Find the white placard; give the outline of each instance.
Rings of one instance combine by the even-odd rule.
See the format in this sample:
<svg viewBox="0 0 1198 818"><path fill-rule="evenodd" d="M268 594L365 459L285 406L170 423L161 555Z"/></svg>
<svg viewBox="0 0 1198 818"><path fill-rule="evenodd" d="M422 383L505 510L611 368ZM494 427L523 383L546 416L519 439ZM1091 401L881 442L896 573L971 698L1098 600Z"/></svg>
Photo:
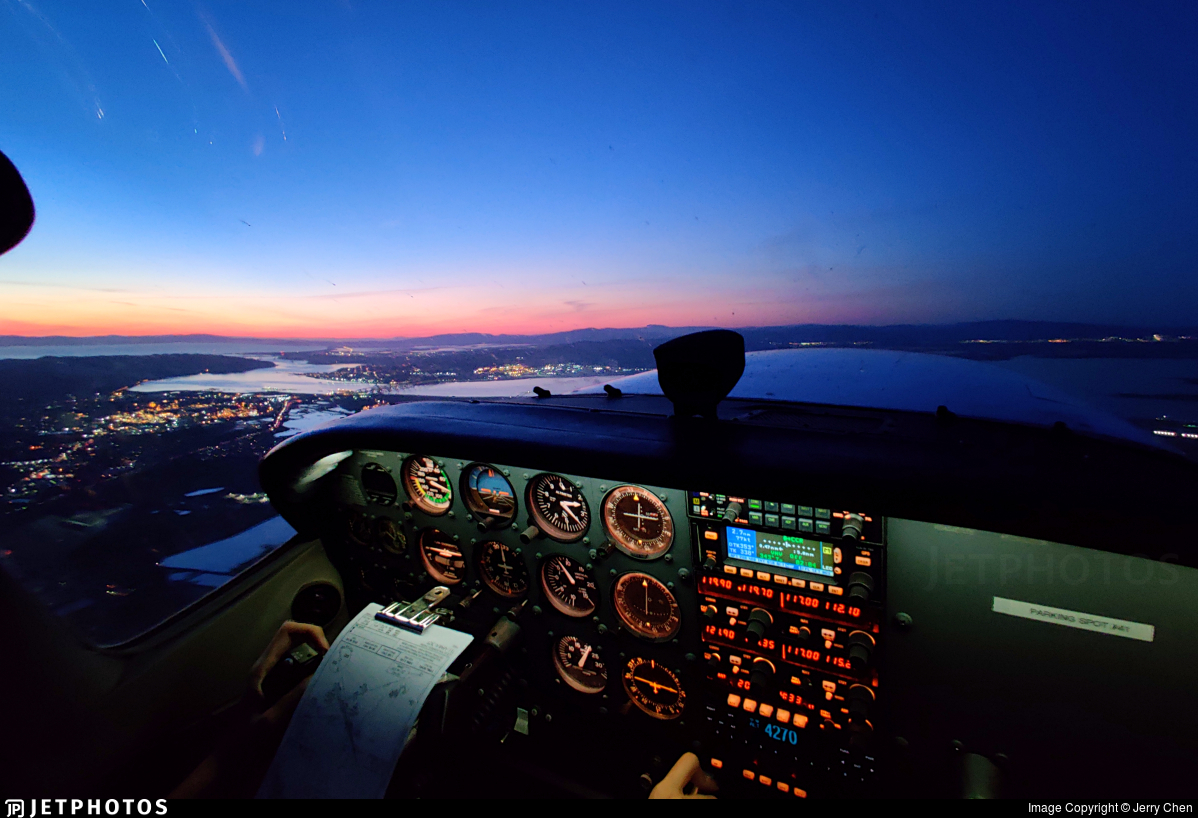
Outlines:
<svg viewBox="0 0 1198 818"><path fill-rule="evenodd" d="M1155 628L1151 625L1058 608L1034 603L997 597L993 597L992 611L1008 615L1109 635L1149 642L1154 640Z"/></svg>
<svg viewBox="0 0 1198 818"><path fill-rule="evenodd" d="M308 685L258 793L258 798L380 798L384 795L397 762L424 703L439 678L472 641L471 635L434 625L418 634L373 618L382 606L370 603L339 635Z"/></svg>

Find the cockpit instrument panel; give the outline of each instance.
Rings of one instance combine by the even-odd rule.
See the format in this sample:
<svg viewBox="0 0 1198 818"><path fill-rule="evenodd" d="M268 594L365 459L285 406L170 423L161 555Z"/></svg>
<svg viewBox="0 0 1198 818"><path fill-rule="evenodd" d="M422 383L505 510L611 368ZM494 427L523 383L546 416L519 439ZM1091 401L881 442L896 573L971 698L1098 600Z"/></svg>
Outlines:
<svg viewBox="0 0 1198 818"><path fill-rule="evenodd" d="M357 603L415 598L437 585L449 586L463 613L487 628L502 611L518 610L523 644L517 662L527 708L552 715L560 729L613 730L613 737L644 734L643 744L699 749L706 765L736 770L721 786L763 795L760 782L784 781L790 793L866 794L874 764L870 740L886 689L880 664L885 583L885 529L881 518L852 507L815 506L782 490L767 498L647 485L633 473L614 480L487 462L399 452L361 451L339 465L353 485L335 478L340 524L328 534L330 556L350 581L346 597ZM863 772L850 785L813 771L811 759L847 759Z"/></svg>

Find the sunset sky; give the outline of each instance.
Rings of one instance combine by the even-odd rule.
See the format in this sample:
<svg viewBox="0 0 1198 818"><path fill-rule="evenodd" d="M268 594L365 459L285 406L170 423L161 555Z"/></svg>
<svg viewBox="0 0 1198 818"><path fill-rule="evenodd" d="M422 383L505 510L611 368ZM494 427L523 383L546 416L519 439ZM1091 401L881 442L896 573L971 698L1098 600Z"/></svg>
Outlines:
<svg viewBox="0 0 1198 818"><path fill-rule="evenodd" d="M1198 326L1198 3L1179 3L575 3L344 2L265 4L0 0L0 144L31 187L40 216L27 241L0 260L0 335L208 333L278 337L391 337L462 331L533 333L588 327L935 322L1009 317Z"/></svg>

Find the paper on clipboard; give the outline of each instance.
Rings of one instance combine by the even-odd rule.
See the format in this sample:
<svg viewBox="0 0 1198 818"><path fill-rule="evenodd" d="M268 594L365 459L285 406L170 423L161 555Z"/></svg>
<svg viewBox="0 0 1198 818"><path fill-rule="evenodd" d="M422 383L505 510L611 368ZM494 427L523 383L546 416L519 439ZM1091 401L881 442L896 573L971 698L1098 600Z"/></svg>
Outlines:
<svg viewBox="0 0 1198 818"><path fill-rule="evenodd" d="M258 793L259 798L382 798L397 762L424 703L438 680L472 641L471 635L433 625L420 634L375 619L373 615L383 607L372 603L362 610L337 638L306 689Z"/></svg>

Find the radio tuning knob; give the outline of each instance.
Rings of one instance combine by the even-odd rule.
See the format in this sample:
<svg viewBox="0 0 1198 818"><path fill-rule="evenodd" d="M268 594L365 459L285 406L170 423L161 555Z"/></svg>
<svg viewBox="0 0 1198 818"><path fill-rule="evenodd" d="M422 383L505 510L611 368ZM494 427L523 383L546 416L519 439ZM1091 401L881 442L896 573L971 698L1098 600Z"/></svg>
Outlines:
<svg viewBox="0 0 1198 818"><path fill-rule="evenodd" d="M713 571L717 565L716 561L714 557L708 556L704 561L703 568L708 571Z"/></svg>
<svg viewBox="0 0 1198 818"><path fill-rule="evenodd" d="M872 652L875 644L872 637L862 631L855 631L848 637L848 657L851 668L856 671L863 670L869 666L872 656Z"/></svg>
<svg viewBox="0 0 1198 818"><path fill-rule="evenodd" d="M718 614L718 606L711 604L702 606L701 612L705 619L710 620L714 620Z"/></svg>
<svg viewBox="0 0 1198 818"><path fill-rule="evenodd" d="M730 502L727 506L722 518L726 523L732 523L736 521L742 508L741 504L736 502Z"/></svg>
<svg viewBox="0 0 1198 818"><path fill-rule="evenodd" d="M718 653L712 652L707 663L710 668L714 670L718 670L722 663L720 655Z"/></svg>
<svg viewBox="0 0 1198 818"><path fill-rule="evenodd" d="M775 667L767 660L759 657L754 660L750 673L750 685L753 690L758 691L769 683L775 672Z"/></svg>
<svg viewBox="0 0 1198 818"><path fill-rule="evenodd" d="M802 640L808 640L811 636L811 631L808 626L804 625L799 628L797 633L798 638Z"/></svg>
<svg viewBox="0 0 1198 818"><path fill-rule="evenodd" d="M861 514L854 513L846 513L844 516L842 530L842 537L846 539L857 540L861 539L864 526L864 520Z"/></svg>
<svg viewBox="0 0 1198 818"><path fill-rule="evenodd" d="M759 608L754 608L751 612L748 618L748 625L746 631L746 635L751 637L755 640L759 640L764 636L766 631L773 623L773 619L771 614L763 609Z"/></svg>
<svg viewBox="0 0 1198 818"><path fill-rule="evenodd" d="M862 572L855 572L850 575L848 585L848 595L850 599L863 603L867 602L873 589L873 579L868 573Z"/></svg>

